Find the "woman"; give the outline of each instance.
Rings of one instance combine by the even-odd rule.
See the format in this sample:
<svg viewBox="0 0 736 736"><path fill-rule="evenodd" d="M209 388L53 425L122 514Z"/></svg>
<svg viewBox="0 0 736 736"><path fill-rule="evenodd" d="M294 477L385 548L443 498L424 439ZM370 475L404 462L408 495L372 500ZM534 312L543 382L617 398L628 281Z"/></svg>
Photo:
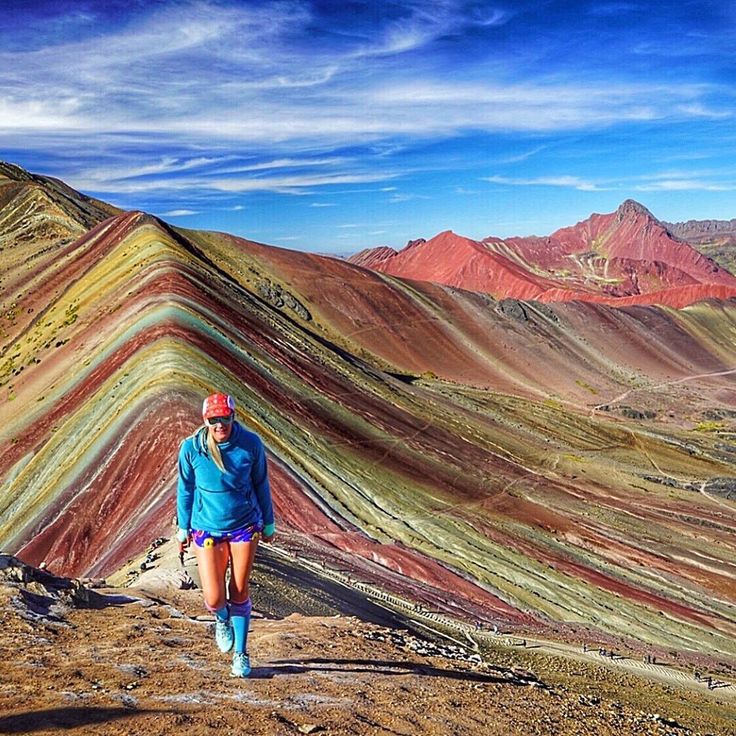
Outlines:
<svg viewBox="0 0 736 736"><path fill-rule="evenodd" d="M216 618L215 639L222 652L233 650L232 676L248 677L250 665L246 649L251 610L249 579L259 538L268 543L274 538L275 526L264 448L260 438L234 421L235 403L231 396L216 392L204 400L202 414L205 425L181 443L178 462L179 476L177 494L178 539L181 551L193 541L206 607ZM229 588L226 595L226 574L230 564Z"/></svg>

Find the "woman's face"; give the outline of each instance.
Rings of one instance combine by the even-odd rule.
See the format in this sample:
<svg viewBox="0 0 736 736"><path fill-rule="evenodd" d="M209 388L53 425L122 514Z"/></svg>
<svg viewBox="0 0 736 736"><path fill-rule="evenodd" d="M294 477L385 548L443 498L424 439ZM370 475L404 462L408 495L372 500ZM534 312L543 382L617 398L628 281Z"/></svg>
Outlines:
<svg viewBox="0 0 736 736"><path fill-rule="evenodd" d="M208 430L218 444L227 441L232 433L233 423L233 416L232 414L227 417L215 417L207 419Z"/></svg>

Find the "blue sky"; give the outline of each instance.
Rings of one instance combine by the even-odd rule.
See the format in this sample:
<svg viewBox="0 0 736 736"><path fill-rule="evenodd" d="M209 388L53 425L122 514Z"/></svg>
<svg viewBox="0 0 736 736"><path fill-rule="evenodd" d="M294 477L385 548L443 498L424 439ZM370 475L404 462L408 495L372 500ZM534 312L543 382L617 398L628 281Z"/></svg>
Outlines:
<svg viewBox="0 0 736 736"><path fill-rule="evenodd" d="M143 209L180 226L221 230L292 249L345 253L376 245L403 246L407 240L449 229L470 237L546 234L598 212L612 212L626 197L638 200L664 221L736 218L736 2L639 2L404 0L375 2L193 1L16 0L0 14L0 157L35 172L58 176L82 191L126 208Z"/></svg>

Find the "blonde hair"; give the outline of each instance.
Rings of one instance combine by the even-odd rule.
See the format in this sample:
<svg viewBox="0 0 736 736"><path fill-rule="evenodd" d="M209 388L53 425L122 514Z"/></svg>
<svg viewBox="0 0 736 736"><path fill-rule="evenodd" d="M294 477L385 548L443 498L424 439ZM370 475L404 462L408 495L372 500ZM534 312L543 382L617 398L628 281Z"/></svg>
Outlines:
<svg viewBox="0 0 736 736"><path fill-rule="evenodd" d="M195 430L190 437L195 438L195 442L201 444L202 440L200 436L202 432L206 432L206 438L207 452L215 464L222 473L226 472L220 449L209 429L209 425L205 422L202 426Z"/></svg>
<svg viewBox="0 0 736 736"><path fill-rule="evenodd" d="M222 473L226 472L220 449L213 435L210 431L208 425L204 424L207 434L207 445L208 451L212 459L218 468Z"/></svg>

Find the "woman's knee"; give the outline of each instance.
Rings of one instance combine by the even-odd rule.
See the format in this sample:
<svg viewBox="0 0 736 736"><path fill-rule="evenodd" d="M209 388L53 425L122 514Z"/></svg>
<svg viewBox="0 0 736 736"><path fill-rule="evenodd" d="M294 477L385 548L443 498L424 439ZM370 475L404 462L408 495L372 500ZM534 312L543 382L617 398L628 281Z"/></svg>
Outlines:
<svg viewBox="0 0 736 736"><path fill-rule="evenodd" d="M238 585L231 581L229 589L229 599L231 602L240 603L247 601L250 596L249 589L249 585L247 581L243 584Z"/></svg>
<svg viewBox="0 0 736 736"><path fill-rule="evenodd" d="M213 613L218 610L219 610L225 606L227 602L223 593L217 592L219 593L209 595L205 594L204 601L205 608L209 611Z"/></svg>
<svg viewBox="0 0 736 736"><path fill-rule="evenodd" d="M210 610L217 610L225 605L227 596L226 593L225 578L224 574L220 575L216 570L208 570L206 574L200 573L200 578L205 606Z"/></svg>

